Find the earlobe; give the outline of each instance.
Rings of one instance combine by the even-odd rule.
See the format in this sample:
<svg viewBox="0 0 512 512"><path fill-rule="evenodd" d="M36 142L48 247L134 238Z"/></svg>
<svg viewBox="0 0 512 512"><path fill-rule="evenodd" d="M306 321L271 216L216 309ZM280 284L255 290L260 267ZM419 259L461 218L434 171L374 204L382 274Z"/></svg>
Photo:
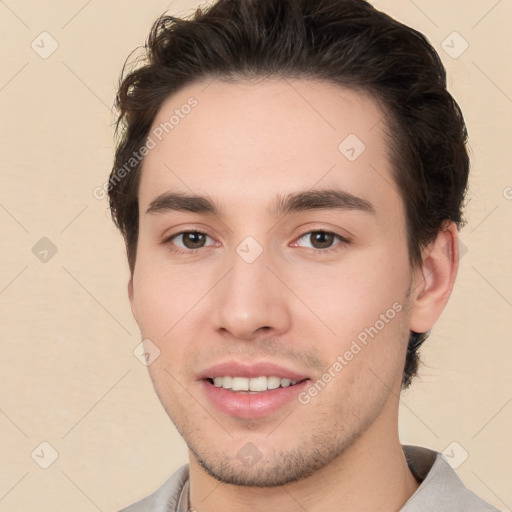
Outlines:
<svg viewBox="0 0 512 512"><path fill-rule="evenodd" d="M458 235L457 226L452 222L448 222L438 233L436 239L423 250L422 264L415 269L414 276L414 287L411 291L411 305L410 330L417 332L427 332L432 328L440 316L447 303L453 288L458 269L459 252L458 247Z"/></svg>

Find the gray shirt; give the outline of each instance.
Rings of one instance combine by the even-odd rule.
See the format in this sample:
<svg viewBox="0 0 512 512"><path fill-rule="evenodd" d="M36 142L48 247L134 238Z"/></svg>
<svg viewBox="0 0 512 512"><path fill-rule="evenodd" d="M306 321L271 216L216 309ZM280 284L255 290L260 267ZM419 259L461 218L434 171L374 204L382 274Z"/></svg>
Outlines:
<svg viewBox="0 0 512 512"><path fill-rule="evenodd" d="M496 508L485 502L465 487L460 479L441 453L420 446L402 445L410 470L421 483L416 491L402 508L400 512L500 512ZM124 509L118 512L188 512L190 507L189 502L189 465L185 464L179 468L152 494Z"/></svg>

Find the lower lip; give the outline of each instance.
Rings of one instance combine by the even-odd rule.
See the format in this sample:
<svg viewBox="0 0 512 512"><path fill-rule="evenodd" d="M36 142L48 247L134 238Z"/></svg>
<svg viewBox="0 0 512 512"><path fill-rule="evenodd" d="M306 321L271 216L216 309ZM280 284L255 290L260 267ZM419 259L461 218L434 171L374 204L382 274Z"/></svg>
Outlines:
<svg viewBox="0 0 512 512"><path fill-rule="evenodd" d="M215 406L222 412L228 415L246 419L253 418L261 418L272 414L297 397L302 390L308 385L309 378L292 386L270 390L263 392L235 392L227 390L221 387L217 387L207 380L202 380L201 385L204 392Z"/></svg>

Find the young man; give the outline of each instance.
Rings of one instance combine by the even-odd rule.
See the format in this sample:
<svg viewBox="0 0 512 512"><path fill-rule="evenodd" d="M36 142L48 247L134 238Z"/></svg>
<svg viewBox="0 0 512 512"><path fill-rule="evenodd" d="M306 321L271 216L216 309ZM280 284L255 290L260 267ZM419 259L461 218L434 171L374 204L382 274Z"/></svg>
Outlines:
<svg viewBox="0 0 512 512"><path fill-rule="evenodd" d="M124 75L118 94L120 138L108 189L113 218L125 237L131 273L129 300L145 344L151 378L163 406L188 445L190 460L153 493L124 511L335 511L496 511L466 488L440 454L425 448L400 445L398 433L398 397L417 372L419 347L447 304L458 269L458 231L468 175L465 126L459 108L446 89L445 71L435 51L421 34L397 22L361 0L221 0L188 19L160 18L148 39L146 64Z"/></svg>

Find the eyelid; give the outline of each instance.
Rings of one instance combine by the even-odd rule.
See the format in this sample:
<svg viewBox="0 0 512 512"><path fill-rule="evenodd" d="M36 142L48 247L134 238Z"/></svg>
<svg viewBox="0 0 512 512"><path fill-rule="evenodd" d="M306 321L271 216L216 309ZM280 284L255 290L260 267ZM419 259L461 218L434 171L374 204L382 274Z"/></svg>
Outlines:
<svg viewBox="0 0 512 512"><path fill-rule="evenodd" d="M196 228L191 228L187 229L183 229L177 232L164 236L164 237L161 243L164 245L171 243L171 241L181 235L188 233L196 233L204 235L212 240L214 240L206 231L202 231ZM183 252L192 253L196 252L200 249L206 248L202 247L197 249L184 249L178 246L176 250L178 252ZM215 244L210 244L213 245Z"/></svg>
<svg viewBox="0 0 512 512"><path fill-rule="evenodd" d="M337 246L343 245L350 244L351 240L350 238L330 229L322 228L310 228L310 229L297 236L293 245L294 246L298 241L306 236L311 234L320 232L331 235L338 238L340 242L329 247L324 249L318 249L313 247L309 249L319 253L327 253L331 251L340 248Z"/></svg>
<svg viewBox="0 0 512 512"><path fill-rule="evenodd" d="M317 253L329 253L330 251L339 249L339 245L346 245L351 243L351 238L340 234L340 233L324 227L314 227L307 230L296 236L292 245L290 246L294 247L300 239L311 234L320 232L332 235L340 240L339 243L323 249L313 248L308 248ZM177 232L172 233L164 237L161 243L165 245L169 244L174 238L187 233L200 233L213 240L215 239L205 230L201 230L196 228L185 228ZM202 249L215 245L215 243L195 249L185 249L174 245L172 251L178 253L191 255L198 252Z"/></svg>

